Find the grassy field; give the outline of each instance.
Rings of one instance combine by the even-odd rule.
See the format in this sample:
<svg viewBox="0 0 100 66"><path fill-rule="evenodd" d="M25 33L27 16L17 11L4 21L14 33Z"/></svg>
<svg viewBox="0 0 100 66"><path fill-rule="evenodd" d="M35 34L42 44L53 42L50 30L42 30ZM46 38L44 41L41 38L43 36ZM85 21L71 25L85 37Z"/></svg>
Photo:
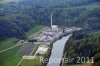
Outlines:
<svg viewBox="0 0 100 66"><path fill-rule="evenodd" d="M15 66L16 66L21 59L23 57L18 56L17 53L21 47L22 46L18 46L18 47L11 49L2 53L0 53L0 66L12 66L10 65Z"/></svg>
<svg viewBox="0 0 100 66"><path fill-rule="evenodd" d="M34 27L26 33L26 36L31 36L32 35L45 28L47 26L39 25L35 27Z"/></svg>
<svg viewBox="0 0 100 66"><path fill-rule="evenodd" d="M17 47L4 52L0 53L0 66L12 66L10 65L15 66L16 66L17 63L18 65L19 60L20 62L21 57L17 55L18 50L22 47L20 46ZM16 45L17 44L14 39L8 38L10 39L7 39L0 41L0 51L4 50L11 47Z"/></svg>
<svg viewBox="0 0 100 66"><path fill-rule="evenodd" d="M91 62L90 64L88 63L83 63L85 64L81 64L69 65L67 66L92 66Z"/></svg>
<svg viewBox="0 0 100 66"><path fill-rule="evenodd" d="M28 60L24 59L21 63L20 65L23 66L41 66L42 64L39 59Z"/></svg>
<svg viewBox="0 0 100 66"><path fill-rule="evenodd" d="M15 40L14 40L10 38L8 39L7 39L0 41L0 51L1 51L8 48L13 46L17 44L16 43Z"/></svg>
<svg viewBox="0 0 100 66"><path fill-rule="evenodd" d="M85 63L81 64L70 64L72 65L68 64L63 64L63 66L92 66L92 63Z"/></svg>
<svg viewBox="0 0 100 66"><path fill-rule="evenodd" d="M68 66L68 65L64 63L63 66Z"/></svg>
<svg viewBox="0 0 100 66"><path fill-rule="evenodd" d="M2 4L12 2L19 1L21 0L0 0L0 4Z"/></svg>
<svg viewBox="0 0 100 66"><path fill-rule="evenodd" d="M0 66L16 66L22 58L21 56L17 55L17 52L20 50L21 46L18 46L14 48L9 50L2 53L0 53ZM4 50L5 49L9 48L15 45L16 45L16 44L15 40L14 40L10 38L8 39L7 39L0 41L0 51ZM37 26L33 28L30 30L28 30L30 31L25 34L28 36L30 36L36 33L46 27L47 26L38 25L40 26ZM38 60L34 60L36 61L32 60L32 63L36 64L34 63L37 62L38 62ZM27 63L31 64L31 60ZM36 50L36 48L34 52L33 50L33 54L34 54ZM26 60L25 63L27 62ZM24 65L23 63L22 65ZM38 46L37 45L37 47L38 47ZM24 64L24 61L23 62Z"/></svg>
<svg viewBox="0 0 100 66"><path fill-rule="evenodd" d="M85 63L81 64L70 64L72 65L68 64L63 64L63 66L92 66L92 63Z"/></svg>

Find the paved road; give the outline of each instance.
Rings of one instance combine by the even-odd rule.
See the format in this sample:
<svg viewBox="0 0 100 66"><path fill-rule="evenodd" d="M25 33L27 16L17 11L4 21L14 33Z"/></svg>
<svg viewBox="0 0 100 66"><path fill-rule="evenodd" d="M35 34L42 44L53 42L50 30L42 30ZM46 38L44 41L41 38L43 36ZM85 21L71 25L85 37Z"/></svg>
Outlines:
<svg viewBox="0 0 100 66"><path fill-rule="evenodd" d="M2 53L6 51L14 48L23 44L18 44L16 45L11 47L4 50L0 51L0 53Z"/></svg>
<svg viewBox="0 0 100 66"><path fill-rule="evenodd" d="M30 38L35 36L39 33L49 28L47 27L43 29L34 34L28 37ZM17 65L18 66L19 66L23 59L24 59L24 55L23 57ZM32 55L33 51L37 48L33 49L32 53L29 54ZM36 54L35 52L34 56L34 58ZM40 41L40 43L41 43L41 42ZM37 51L36 50L36 52L37 52Z"/></svg>

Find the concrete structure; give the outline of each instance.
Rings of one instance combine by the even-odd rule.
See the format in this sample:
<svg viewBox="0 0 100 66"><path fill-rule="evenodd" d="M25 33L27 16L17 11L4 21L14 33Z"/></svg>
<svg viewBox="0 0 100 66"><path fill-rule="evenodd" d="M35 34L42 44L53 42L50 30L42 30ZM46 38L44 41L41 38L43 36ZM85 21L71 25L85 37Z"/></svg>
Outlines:
<svg viewBox="0 0 100 66"><path fill-rule="evenodd" d="M57 25L52 25L52 27L51 27L53 31L58 31L58 29L59 29Z"/></svg>
<svg viewBox="0 0 100 66"><path fill-rule="evenodd" d="M41 33L38 33L38 35L34 37L37 41L42 42L48 42L52 43L53 41L58 39L62 36L67 33L72 33L70 32L76 31L77 28L76 27L72 27L68 28L68 27L64 29L59 28L57 25L53 25L53 15L51 13L51 27L42 31Z"/></svg>
<svg viewBox="0 0 100 66"><path fill-rule="evenodd" d="M51 13L51 30L52 28L52 24L53 26L52 21L53 23L52 15Z"/></svg>
<svg viewBox="0 0 100 66"><path fill-rule="evenodd" d="M58 31L58 26L57 25L53 25L53 15L51 13L51 29L55 31Z"/></svg>
<svg viewBox="0 0 100 66"><path fill-rule="evenodd" d="M41 55L46 53L49 47L48 45L40 45L36 53L36 55L39 54Z"/></svg>

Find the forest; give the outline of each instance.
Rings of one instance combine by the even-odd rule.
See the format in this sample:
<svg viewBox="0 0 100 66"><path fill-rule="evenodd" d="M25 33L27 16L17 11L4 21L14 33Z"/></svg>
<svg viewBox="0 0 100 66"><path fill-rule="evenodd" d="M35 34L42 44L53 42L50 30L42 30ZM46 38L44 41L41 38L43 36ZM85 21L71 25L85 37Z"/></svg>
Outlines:
<svg viewBox="0 0 100 66"><path fill-rule="evenodd" d="M53 23L58 25L61 26L76 26L81 27L87 29L87 28L90 29L94 29L99 30L100 28L100 4L99 0L61 0L63 1L59 0L43 0L39 1L33 0L22 0L20 1L11 2L5 3L0 3L0 40L11 37L21 38L25 36L27 31L29 31L29 30L37 25L45 25L50 26L50 14L53 13Z"/></svg>
<svg viewBox="0 0 100 66"><path fill-rule="evenodd" d="M78 31L74 33L73 34L73 35L66 44L65 51L66 55L65 56L67 59L68 57L75 58L71 63L68 64L79 64L88 62L91 63L91 61L93 60L93 62L92 66L100 66L100 31L94 31L94 32L90 30L84 31L83 29L82 31ZM84 59L86 60L83 59L78 61L78 58L76 57L80 57L83 58L81 57L87 58L88 56L89 59ZM91 59L92 57L93 59L92 60ZM78 63L79 62L81 63Z"/></svg>

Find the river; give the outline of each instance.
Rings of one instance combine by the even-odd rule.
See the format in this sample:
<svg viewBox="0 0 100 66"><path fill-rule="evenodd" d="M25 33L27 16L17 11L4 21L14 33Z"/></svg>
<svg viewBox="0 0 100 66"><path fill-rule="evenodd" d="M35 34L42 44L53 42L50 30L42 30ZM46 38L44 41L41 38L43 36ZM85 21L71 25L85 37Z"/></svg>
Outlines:
<svg viewBox="0 0 100 66"><path fill-rule="evenodd" d="M59 59L62 58L65 45L69 38L72 34L70 34L68 35L61 38L61 39L56 41L53 45L53 46L50 58L49 57L49 61L47 65L48 66L59 66L61 61L61 59L59 63Z"/></svg>

